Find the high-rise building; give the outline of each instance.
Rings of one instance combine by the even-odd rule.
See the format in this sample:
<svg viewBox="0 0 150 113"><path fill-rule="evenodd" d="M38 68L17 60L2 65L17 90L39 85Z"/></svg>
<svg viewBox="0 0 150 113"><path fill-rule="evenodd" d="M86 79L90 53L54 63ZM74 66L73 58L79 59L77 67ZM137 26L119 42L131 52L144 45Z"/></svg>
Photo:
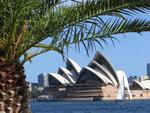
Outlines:
<svg viewBox="0 0 150 113"><path fill-rule="evenodd" d="M148 63L147 66L147 77L148 75L150 79L150 63Z"/></svg>
<svg viewBox="0 0 150 113"><path fill-rule="evenodd" d="M45 87L49 87L49 75L44 73L42 73L38 75L38 82L39 86Z"/></svg>

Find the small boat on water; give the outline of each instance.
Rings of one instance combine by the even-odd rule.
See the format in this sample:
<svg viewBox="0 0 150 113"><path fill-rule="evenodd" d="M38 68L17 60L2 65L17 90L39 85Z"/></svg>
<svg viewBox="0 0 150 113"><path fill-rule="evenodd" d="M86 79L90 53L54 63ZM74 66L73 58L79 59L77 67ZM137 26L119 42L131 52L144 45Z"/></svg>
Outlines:
<svg viewBox="0 0 150 113"><path fill-rule="evenodd" d="M36 98L36 102L45 102L56 101L56 99L52 96L45 95L41 95Z"/></svg>

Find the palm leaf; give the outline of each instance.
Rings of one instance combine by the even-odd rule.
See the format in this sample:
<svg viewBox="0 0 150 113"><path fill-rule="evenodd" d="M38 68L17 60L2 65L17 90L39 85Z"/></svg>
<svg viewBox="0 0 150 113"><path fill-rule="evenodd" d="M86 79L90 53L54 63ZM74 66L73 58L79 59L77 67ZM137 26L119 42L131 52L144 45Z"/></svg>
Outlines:
<svg viewBox="0 0 150 113"><path fill-rule="evenodd" d="M79 44L79 43L84 45L85 49L87 52L88 54L89 48L92 48L95 42L98 43L103 49L102 42L104 42L107 46L108 37L111 40L113 45L114 45L114 41L119 39L114 38L116 34L125 34L131 32L135 32L139 34L141 34L143 32L149 32L150 30L150 21L138 19L132 20L133 19L128 20L124 20L117 19L113 20L109 20L105 22L106 23L101 26L101 29L98 30L98 28L92 29L90 28L89 28L88 32L81 33L78 27L78 31L74 30L73 33L71 33L72 36L70 38L73 40L71 41L68 40L67 44L66 42L62 43L63 46L66 46L68 44ZM65 35L60 36L65 38L63 39L67 39L69 36L69 33L67 37L64 37L67 35ZM79 28L83 31L83 27ZM76 34L78 34L78 38L76 38ZM95 29L97 30L95 32ZM92 24L91 26L93 26ZM75 38L72 38L73 37Z"/></svg>
<svg viewBox="0 0 150 113"><path fill-rule="evenodd" d="M36 54L39 55L45 51L51 50L51 46L55 46L61 50L65 47L69 47L70 44L74 44L80 48L80 42L85 46L83 47L88 48L95 49L95 42L99 43L100 46L102 46L101 42L107 43L106 38L115 39L112 35L115 34L129 32L135 32L148 31L149 27L145 25L150 23L148 20L142 21L140 19L134 20L128 20L127 16L137 15L140 13L147 13L150 9L150 1L146 0L88 0L84 2L74 2L71 4L61 3L68 1L56 0L25 0L19 1L21 0L6 1L0 0L0 25L1 23L0 30L0 47L5 51L6 55L5 57L9 59L14 58L18 59L23 55L27 54L33 48L41 48L42 51ZM42 47L38 47L46 38L51 40L48 42L44 43L49 50ZM115 21L105 20L106 15L112 17L116 19ZM131 25L130 31L124 28L129 26ZM121 23L121 27L120 27L117 23ZM144 24L141 28L140 24ZM137 24L135 25L132 26L132 24ZM135 28L139 26L139 28Z"/></svg>

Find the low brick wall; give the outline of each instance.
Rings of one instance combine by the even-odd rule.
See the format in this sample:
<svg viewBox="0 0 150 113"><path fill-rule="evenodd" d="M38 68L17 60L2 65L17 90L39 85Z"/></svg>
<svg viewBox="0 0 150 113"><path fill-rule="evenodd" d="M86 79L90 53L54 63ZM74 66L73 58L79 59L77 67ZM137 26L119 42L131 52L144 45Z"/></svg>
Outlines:
<svg viewBox="0 0 150 113"><path fill-rule="evenodd" d="M103 98L101 99L106 100L115 100L117 96L118 92L118 89L117 88L110 85L106 85L108 86L103 86L102 88L103 94Z"/></svg>
<svg viewBox="0 0 150 113"><path fill-rule="evenodd" d="M132 98L135 99L150 99L150 90L131 90Z"/></svg>
<svg viewBox="0 0 150 113"><path fill-rule="evenodd" d="M118 93L118 89L114 87L107 85L109 86L103 87L102 88L103 94L103 98L101 99L106 100L115 100L117 97ZM133 99L150 99L150 90L131 90L132 98ZM129 97L129 95L127 91L125 91L126 99L130 98Z"/></svg>

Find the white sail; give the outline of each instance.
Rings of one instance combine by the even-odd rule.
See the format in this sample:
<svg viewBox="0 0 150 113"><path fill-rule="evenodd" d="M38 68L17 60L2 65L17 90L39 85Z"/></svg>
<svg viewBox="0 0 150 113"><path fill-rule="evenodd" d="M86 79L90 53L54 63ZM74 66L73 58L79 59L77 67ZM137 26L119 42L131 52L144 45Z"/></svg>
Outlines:
<svg viewBox="0 0 150 113"><path fill-rule="evenodd" d="M132 96L130 91L128 82L127 77L125 73L123 71L119 70L118 72L117 70L117 74L119 81L120 86L118 92L117 99L125 99L125 87L127 90L129 95L129 99L132 100Z"/></svg>

